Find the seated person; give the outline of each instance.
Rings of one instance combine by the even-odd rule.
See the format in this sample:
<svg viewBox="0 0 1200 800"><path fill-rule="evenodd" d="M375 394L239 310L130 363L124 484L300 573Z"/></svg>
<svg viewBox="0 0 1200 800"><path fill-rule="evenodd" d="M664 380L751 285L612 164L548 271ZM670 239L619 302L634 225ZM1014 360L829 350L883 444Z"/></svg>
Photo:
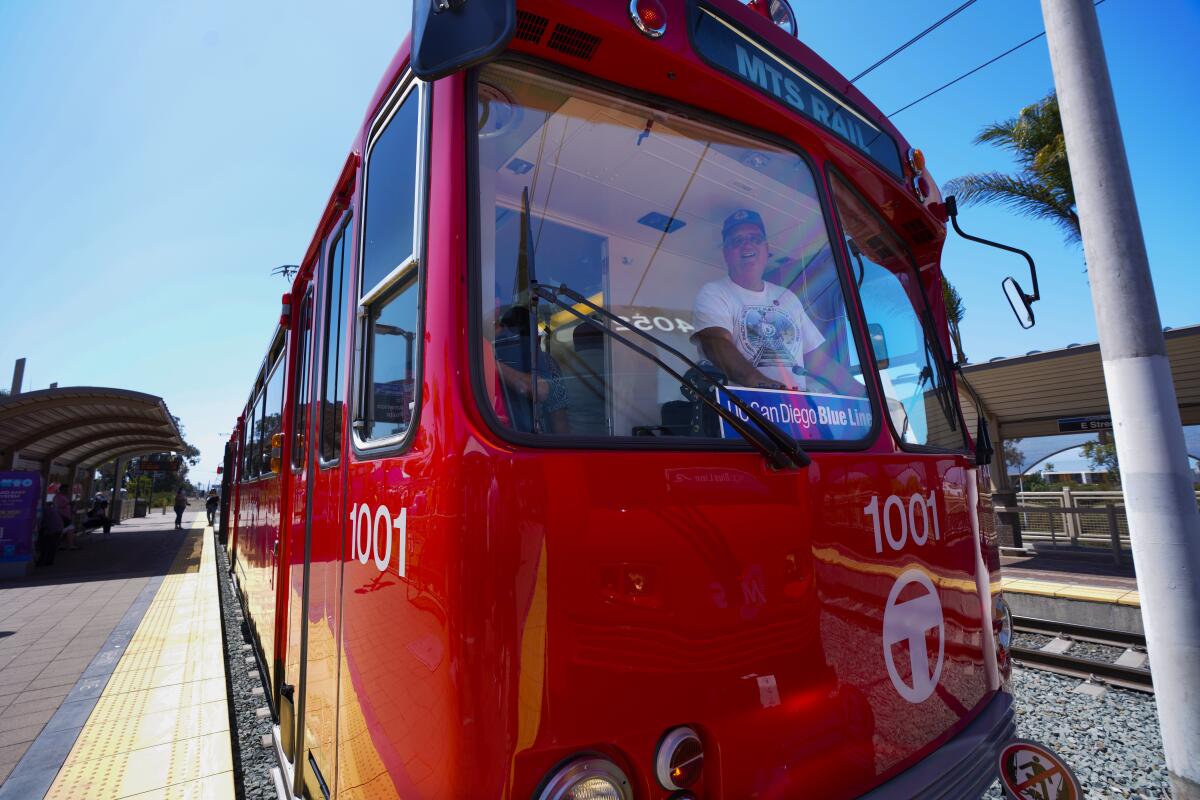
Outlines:
<svg viewBox="0 0 1200 800"><path fill-rule="evenodd" d="M837 361L818 354L826 339L808 315L795 292L763 279L770 253L763 221L757 212L740 208L725 219L722 230L723 254L729 276L703 285L694 301L693 322L697 330L690 338L703 354L737 386L824 392L835 390L862 394L862 388ZM805 363L821 366L810 374Z"/></svg>
<svg viewBox="0 0 1200 800"><path fill-rule="evenodd" d="M103 527L103 534L109 534L111 530L112 521L107 515L108 500L103 493L97 492L83 522L83 526L85 530L99 527Z"/></svg>
<svg viewBox="0 0 1200 800"><path fill-rule="evenodd" d="M537 354L536 384L530 370L530 335L529 312L525 307L513 305L498 318L494 348L498 376L507 396L505 405L507 414L514 428L524 432L533 432L531 400L536 389L538 433L568 433L570 429L567 412L568 400L558 365L553 358L539 348Z"/></svg>

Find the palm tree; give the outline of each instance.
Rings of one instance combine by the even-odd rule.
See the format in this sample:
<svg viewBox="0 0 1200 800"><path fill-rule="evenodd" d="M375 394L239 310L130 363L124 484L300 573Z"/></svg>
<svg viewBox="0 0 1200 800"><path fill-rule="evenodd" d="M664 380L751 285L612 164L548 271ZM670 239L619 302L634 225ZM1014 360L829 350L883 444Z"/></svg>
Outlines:
<svg viewBox="0 0 1200 800"><path fill-rule="evenodd" d="M954 358L957 363L965 363L966 361L962 345L960 330L960 325L965 315L965 303L958 291L943 274L942 283L943 301L945 305L950 334L955 350Z"/></svg>
<svg viewBox="0 0 1200 800"><path fill-rule="evenodd" d="M975 139L976 144L989 144L1012 151L1021 167L1016 174L992 172L965 175L948 181L943 188L943 195L956 195L960 203L966 205L983 202L993 202L1008 206L1031 217L1049 220L1062 229L1069 243L1081 242L1080 229L1057 98L1053 92L1040 101L1022 109L1018 117L986 126Z"/></svg>

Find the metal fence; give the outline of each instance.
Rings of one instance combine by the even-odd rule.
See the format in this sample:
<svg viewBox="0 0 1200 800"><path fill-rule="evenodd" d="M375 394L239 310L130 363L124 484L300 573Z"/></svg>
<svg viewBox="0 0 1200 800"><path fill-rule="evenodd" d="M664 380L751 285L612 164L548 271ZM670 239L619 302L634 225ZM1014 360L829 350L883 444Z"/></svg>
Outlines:
<svg viewBox="0 0 1200 800"><path fill-rule="evenodd" d="M1023 542L1047 546L1093 547L1108 549L1119 564L1123 557L1122 552L1130 548L1129 529L1121 491L1077 491L1065 486L1061 491L1045 492L1021 492L1017 494L1017 507L1013 511L1019 512Z"/></svg>

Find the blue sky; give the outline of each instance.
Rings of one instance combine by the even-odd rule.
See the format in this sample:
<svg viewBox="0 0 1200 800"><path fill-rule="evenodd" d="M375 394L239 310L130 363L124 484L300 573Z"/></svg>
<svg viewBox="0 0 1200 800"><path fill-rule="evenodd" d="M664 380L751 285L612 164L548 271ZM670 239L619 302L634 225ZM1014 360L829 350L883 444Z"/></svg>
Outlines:
<svg viewBox="0 0 1200 800"><path fill-rule="evenodd" d="M222 438L243 403L272 331L285 283L269 270L300 258L375 86L409 25L406 2L211 2L0 3L0 214L6 234L0 238L0 368L5 378L15 358L27 356L26 390L50 384L120 386L162 395L204 455L193 479L214 479ZM1098 8L1165 326L1199 323L1193 212L1179 188L1200 185L1193 145L1200 115L1195 76L1200 74L1200 1L1107 0ZM965 347L973 362L1096 339L1082 252L1046 223L1027 221L1001 209L977 208L961 217L966 230L1027 248L1038 261L1044 299L1037 307L1039 325L1027 333L1016 326L998 285L1009 272L1026 282L1020 260L952 238L944 267L966 300ZM1004 152L970 144L978 129L1044 96L1054 86L1044 41L1039 41L894 119L906 136L926 152L932 174L939 182L966 172L1012 167ZM1033 0L980 0L972 7L859 84L888 113L1041 30L1040 6ZM795 0L803 40L850 76L958 5L960 0L884 3L873 0Z"/></svg>

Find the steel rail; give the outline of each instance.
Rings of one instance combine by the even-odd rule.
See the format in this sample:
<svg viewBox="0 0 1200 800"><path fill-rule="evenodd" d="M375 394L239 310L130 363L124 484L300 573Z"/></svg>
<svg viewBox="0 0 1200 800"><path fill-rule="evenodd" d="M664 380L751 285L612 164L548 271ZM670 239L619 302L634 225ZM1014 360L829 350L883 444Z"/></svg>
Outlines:
<svg viewBox="0 0 1200 800"><path fill-rule="evenodd" d="M1018 664L1118 687L1149 693L1153 693L1154 689L1150 671L1145 669L1120 666L1115 664L1076 657L1064 654L1049 653L1041 650L1014 647L1009 650L1013 661Z"/></svg>
<svg viewBox="0 0 1200 800"><path fill-rule="evenodd" d="M1144 634L1116 630L1036 618L1013 616L1013 632L1037 634L1107 645L1145 649L1146 643Z"/></svg>

